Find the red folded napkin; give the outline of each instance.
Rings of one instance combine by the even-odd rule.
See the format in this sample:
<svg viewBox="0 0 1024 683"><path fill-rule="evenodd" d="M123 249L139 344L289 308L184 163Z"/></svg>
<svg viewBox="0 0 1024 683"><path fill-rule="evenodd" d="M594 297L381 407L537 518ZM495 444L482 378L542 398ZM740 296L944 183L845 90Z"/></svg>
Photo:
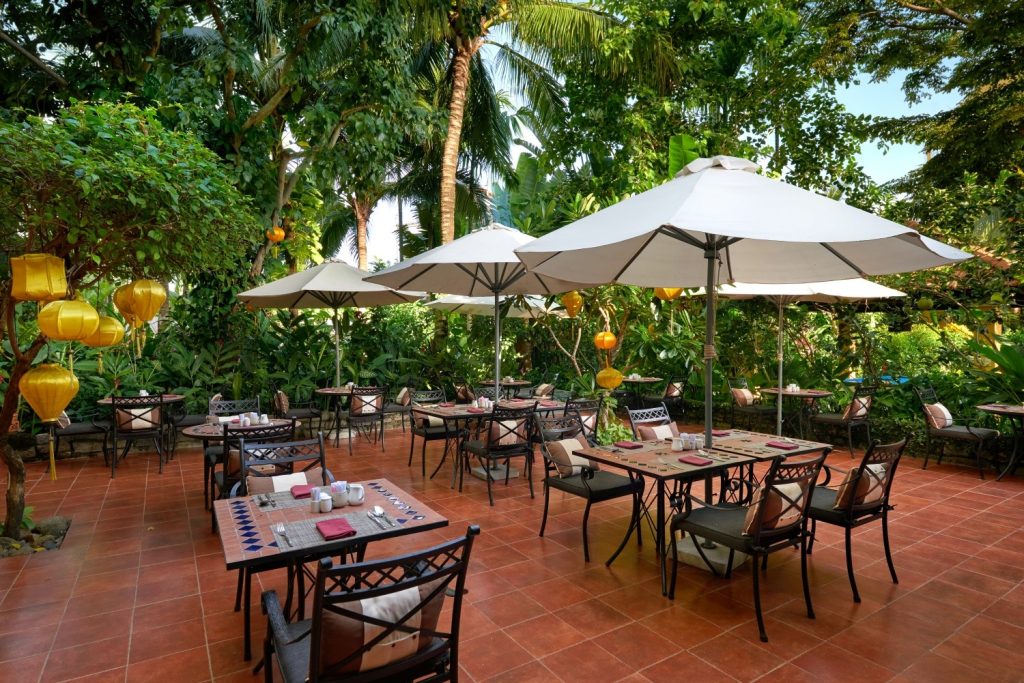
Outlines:
<svg viewBox="0 0 1024 683"><path fill-rule="evenodd" d="M699 466L707 465L713 463L713 460L694 455L686 455L678 457L678 461L688 464Z"/></svg>
<svg viewBox="0 0 1024 683"><path fill-rule="evenodd" d="M712 430L712 432L711 432L713 436L726 436L730 434L730 430Z"/></svg>
<svg viewBox="0 0 1024 683"><path fill-rule="evenodd" d="M452 407L456 404L449 402L442 402L437 405L440 407Z"/></svg>
<svg viewBox="0 0 1024 683"><path fill-rule="evenodd" d="M483 413L487 412L485 409L476 407L469 407L471 408L467 408L467 412L474 413Z"/></svg>
<svg viewBox="0 0 1024 683"><path fill-rule="evenodd" d="M765 444L767 446L784 450L793 450L798 448L797 444L790 443L777 441L770 441Z"/></svg>
<svg viewBox="0 0 1024 683"><path fill-rule="evenodd" d="M293 497L297 499L310 497L313 486L314 485L307 484L303 485L295 485L290 488L290 491Z"/></svg>
<svg viewBox="0 0 1024 683"><path fill-rule="evenodd" d="M350 537L356 535L356 531L344 517L334 518L316 522L316 527L325 540L333 540Z"/></svg>
<svg viewBox="0 0 1024 683"><path fill-rule="evenodd" d="M560 405L556 402L550 401L542 401L538 404L543 407L557 407Z"/></svg>
<svg viewBox="0 0 1024 683"><path fill-rule="evenodd" d="M631 441L616 441L613 445L617 447L628 449L637 449L641 448L643 444Z"/></svg>

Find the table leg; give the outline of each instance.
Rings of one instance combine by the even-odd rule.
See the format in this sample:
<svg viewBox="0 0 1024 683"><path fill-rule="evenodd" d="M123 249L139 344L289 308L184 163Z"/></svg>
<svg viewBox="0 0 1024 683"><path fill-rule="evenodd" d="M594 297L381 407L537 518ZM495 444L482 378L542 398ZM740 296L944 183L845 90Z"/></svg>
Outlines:
<svg viewBox="0 0 1024 683"><path fill-rule="evenodd" d="M1001 481L1006 475L1014 472L1017 468L1020 455L1022 436L1022 430L1016 419L1011 418L1011 424L1013 432L1013 449L1009 460L1006 466L1003 470L997 477L997 481Z"/></svg>
<svg viewBox="0 0 1024 683"><path fill-rule="evenodd" d="M665 479L658 477L657 482L656 519L655 540L656 547L661 569L661 578L662 596L667 595L667 561L668 555L666 551L665 536Z"/></svg>

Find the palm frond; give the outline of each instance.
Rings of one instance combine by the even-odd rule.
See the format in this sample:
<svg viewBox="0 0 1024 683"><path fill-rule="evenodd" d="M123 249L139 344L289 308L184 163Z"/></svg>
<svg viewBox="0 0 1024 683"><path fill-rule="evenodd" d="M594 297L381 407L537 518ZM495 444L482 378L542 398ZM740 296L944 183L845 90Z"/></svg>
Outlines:
<svg viewBox="0 0 1024 683"><path fill-rule="evenodd" d="M507 44L492 43L496 49L494 55L494 66L510 84L514 91L521 92L531 107L538 129L542 132L564 121L565 103L561 85L546 67Z"/></svg>

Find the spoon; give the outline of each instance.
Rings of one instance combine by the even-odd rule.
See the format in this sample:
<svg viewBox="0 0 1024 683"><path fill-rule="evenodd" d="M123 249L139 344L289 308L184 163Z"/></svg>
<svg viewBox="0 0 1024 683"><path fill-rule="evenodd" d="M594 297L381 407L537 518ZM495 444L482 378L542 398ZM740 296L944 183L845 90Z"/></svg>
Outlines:
<svg viewBox="0 0 1024 683"><path fill-rule="evenodd" d="M386 523L391 527L394 527L395 525L391 520L387 518L383 509L378 505L373 506L373 514L380 519Z"/></svg>

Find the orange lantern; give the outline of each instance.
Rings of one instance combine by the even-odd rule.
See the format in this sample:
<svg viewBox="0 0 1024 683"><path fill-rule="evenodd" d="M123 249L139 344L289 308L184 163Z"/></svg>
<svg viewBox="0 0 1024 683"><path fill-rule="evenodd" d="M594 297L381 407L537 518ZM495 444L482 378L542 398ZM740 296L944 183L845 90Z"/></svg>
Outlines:
<svg viewBox="0 0 1024 683"><path fill-rule="evenodd" d="M85 301L73 300L61 300L48 303L38 313L38 324L41 332L52 340L67 341L79 341L87 338L96 332L99 325L99 315L95 309Z"/></svg>
<svg viewBox="0 0 1024 683"><path fill-rule="evenodd" d="M683 293L681 288L660 288L655 288L654 292L656 297L663 301L670 301L679 297Z"/></svg>
<svg viewBox="0 0 1024 683"><path fill-rule="evenodd" d="M597 384L604 389L613 390L617 388L622 384L623 376L621 372L614 368L610 367L606 367L597 373L596 378Z"/></svg>
<svg viewBox="0 0 1024 683"><path fill-rule="evenodd" d="M49 445L50 467L50 480L56 480L55 456L52 427L79 390L79 381L73 372L55 364L41 364L25 373L19 382L19 390L29 404L44 423L50 423L51 427Z"/></svg>
<svg viewBox="0 0 1024 683"><path fill-rule="evenodd" d="M285 231L279 226L274 226L267 230L265 234L268 240L273 243L279 243L285 239Z"/></svg>
<svg viewBox="0 0 1024 683"><path fill-rule="evenodd" d="M61 299L66 296L68 288L63 259L52 255L34 253L10 258L12 280L11 293L12 298L19 301L26 300L49 301Z"/></svg>
<svg viewBox="0 0 1024 683"><path fill-rule="evenodd" d="M608 331L603 331L598 333L594 337L594 343L597 348L603 350L609 350L614 348L617 342L616 336L612 333Z"/></svg>
<svg viewBox="0 0 1024 683"><path fill-rule="evenodd" d="M582 308L584 302L583 298L578 291L573 290L573 291L568 292L561 297L561 302L569 318L575 318Z"/></svg>

